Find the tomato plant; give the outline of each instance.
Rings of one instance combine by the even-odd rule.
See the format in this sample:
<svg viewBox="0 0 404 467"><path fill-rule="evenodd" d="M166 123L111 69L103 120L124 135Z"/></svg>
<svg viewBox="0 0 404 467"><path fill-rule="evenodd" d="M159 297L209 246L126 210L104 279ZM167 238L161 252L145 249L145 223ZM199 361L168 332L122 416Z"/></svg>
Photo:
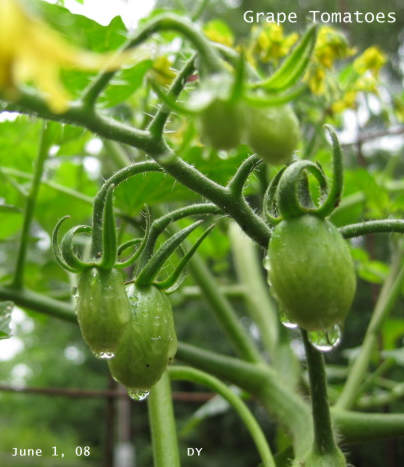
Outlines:
<svg viewBox="0 0 404 467"><path fill-rule="evenodd" d="M403 96L396 93L400 80L398 45L389 43L400 34L382 35L389 53L376 44L346 35L330 24L236 24L233 14L240 9L201 0L194 11L178 2L174 12L163 1L130 32L119 16L104 26L57 3L1 0L0 7L0 252L2 259L0 293L0 339L5 343L0 396L2 433L1 451L11 466L16 440L41 448L44 457L56 457L48 448L62 446L67 458L78 465L125 465L121 452L134 453L133 431L139 463L159 467L186 465L223 465L306 466L385 465L380 452L393 453L390 465L401 465L404 457L394 440L404 435L402 408L402 299L404 280L402 147L390 142L403 133ZM72 397L75 403L35 404L30 398L42 394ZM206 447L203 457L188 458L186 446ZM105 413L107 434L100 434L100 413ZM75 452L90 454L77 460L70 445L82 447ZM382 135L390 145L378 147ZM195 412L190 402L202 401Z"/></svg>

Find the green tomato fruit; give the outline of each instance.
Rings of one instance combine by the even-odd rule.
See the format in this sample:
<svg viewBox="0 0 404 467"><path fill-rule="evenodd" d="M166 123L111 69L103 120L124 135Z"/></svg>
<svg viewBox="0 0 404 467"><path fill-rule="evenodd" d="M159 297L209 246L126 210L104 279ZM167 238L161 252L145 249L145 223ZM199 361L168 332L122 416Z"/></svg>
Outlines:
<svg viewBox="0 0 404 467"><path fill-rule="evenodd" d="M76 311L79 324L83 338L96 356L102 358L110 358L117 348L119 340L125 327L129 321L131 316L130 306L128 298L126 294L122 276L118 270L113 269L109 271L100 270L96 268L91 268L84 271L80 276L78 286L78 296L76 304Z"/></svg>
<svg viewBox="0 0 404 467"><path fill-rule="evenodd" d="M217 98L212 101L200 114L200 123L201 139L203 143L219 150L228 150L237 147L242 141L245 129L244 113L241 105L230 102L228 100Z"/></svg>
<svg viewBox="0 0 404 467"><path fill-rule="evenodd" d="M343 321L351 306L356 288L356 277L353 262L348 245L335 226L328 221L312 215L304 215L300 217L284 220L274 228L268 249L268 280L272 287L272 291L279 303L280 307L290 321L309 331L318 330L326 330Z"/></svg>
<svg viewBox="0 0 404 467"><path fill-rule="evenodd" d="M150 286L146 288L137 288L133 283L127 287L127 293L131 304L132 318L122 336L114 358L108 361L109 368L113 377L132 391L146 391L159 380L166 367L174 358L177 348L177 341L171 304L167 296L155 286Z"/></svg>
<svg viewBox="0 0 404 467"><path fill-rule="evenodd" d="M300 130L299 123L295 114L290 106L279 106L262 109L258 108L250 108L248 113L247 126L247 142L254 152L269 164L283 164L289 162L298 144L300 137Z"/></svg>

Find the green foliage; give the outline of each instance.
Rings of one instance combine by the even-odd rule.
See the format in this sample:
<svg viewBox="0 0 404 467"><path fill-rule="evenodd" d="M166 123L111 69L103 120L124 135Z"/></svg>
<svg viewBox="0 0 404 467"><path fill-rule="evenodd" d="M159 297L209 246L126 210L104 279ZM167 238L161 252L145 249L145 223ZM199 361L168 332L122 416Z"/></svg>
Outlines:
<svg viewBox="0 0 404 467"><path fill-rule="evenodd" d="M94 109L79 103L84 91L98 81L95 73L61 70L61 83L75 103L66 114L52 114L43 95L31 85L18 87L18 103L0 88L0 258L0 342L6 343L19 306L25 314L12 338L24 345L13 357L5 355L0 375L2 385L113 390L105 362L94 359L83 342L78 327L54 319L58 316L73 322L72 289L78 285L81 292L78 314L84 337L96 351L117 351L109 366L116 379L136 391L149 389L160 377L175 352L179 335L179 358L241 388L278 459L322 465L332 462L315 451L312 419L308 405L309 388L301 360L301 343L295 332L281 329L278 317L282 309L268 298L268 289L257 283L254 293L261 299L259 306L240 270L240 261L251 276L264 278L265 270L235 250L228 222L237 222L254 241L269 250L272 288L292 319L308 329L322 328L343 320L352 300L355 281L349 250L353 255L358 282L354 302L345 322L342 344L326 357L329 398L335 403L348 388L352 396L344 414L338 408L331 412L344 445L359 438L366 448L349 447L348 461L359 465L381 465L380 453L387 448L400 466L404 455L388 441L369 442L366 436L400 435L399 421L382 429L377 423L390 423L389 412L401 421L404 335L402 268L390 264L401 253L397 234L381 234L351 240L350 250L336 228L359 223L360 233L372 233L372 227L362 221L403 218L404 200L402 141L393 146L392 133L402 134L402 96L396 92L402 80L397 38L402 26L402 14L395 25L351 26L349 40L335 29L329 33L345 51L335 50L318 28L284 25L277 54L270 41L273 26L251 28L239 20L241 9L269 9L263 1L243 2L235 9L227 2L211 2L200 10L200 20L187 21L200 7L189 1L162 0L131 34L118 16L105 27L64 7L37 0L31 10L74 45L98 53L119 50L130 36L151 46L149 57L109 75L102 75ZM204 216L223 213L215 229L200 247L200 256L190 260L186 283L169 299L154 286L138 290L131 284L132 319L128 324L99 319L104 307L123 309L122 281L135 278L168 236L166 246L174 236L168 229L131 265L124 269L119 293L104 293L110 285L105 278L93 285L61 270L49 248L51 232L60 217L71 214L72 225L90 225L93 218L93 202L105 180L132 164L150 162L151 157L161 170L132 175L114 188L114 205L119 243L130 241L135 252L147 234L144 205L152 207L152 221L163 213L209 201L218 208ZM106 440L102 423L106 415L104 399L71 399L0 392L1 463L12 466L9 453L15 442L48 450L53 444L66 453L66 465L102 465ZM182 462L186 466L185 444L204 446L204 457L191 460L196 465L256 465L260 461L246 431L228 407L215 406L216 398L198 411L183 402L175 405L178 428L185 427L186 440L181 440ZM278 224L279 193L275 195L280 172L249 157L254 150L272 165L294 157L294 163L305 161L295 179L301 209L318 213L327 201L314 230L296 218ZM152 465L148 434L151 425L153 442L164 440L155 418L147 421L146 405L134 404L131 423L140 464ZM335 143L333 163L322 128L325 123L335 125L343 139L344 185L335 182ZM55 119L51 130L52 144L42 172L35 172L43 119ZM359 74L357 60L375 44L380 44L378 62ZM21 247L26 249L23 289L11 288ZM298 117L302 135L280 115L286 102ZM85 236L77 236L71 253L86 257L90 246ZM71 452L74 445L92 446L91 460L78 459ZM274 188L269 197L267 224L260 210L270 180ZM174 221L184 229L203 216L196 212ZM105 329L121 339L117 349L104 346ZM169 276L179 259L169 260L158 272L159 278ZM175 387L187 394L200 389L187 381ZM284 375L293 373L299 380L299 393ZM25 232L20 232L29 212L34 215ZM196 52L197 58L185 74L184 65ZM275 1L270 9L286 10L290 7ZM194 100L198 94L207 100L198 108ZM201 233L193 232L188 238L193 245ZM353 362L362 362L358 373L351 370ZM225 75L214 86L210 77ZM336 465L346 465L338 451ZM285 233L285 224L300 224ZM318 8L311 0L303 8ZM360 424L356 416L370 417ZM358 133L351 122L360 122ZM294 6L302 18L302 6ZM259 250L260 262L267 252ZM380 8L372 1L368 9ZM384 68L378 65L390 56ZM375 326L373 316L382 316ZM328 1L323 8L335 8ZM188 348L184 342L201 348Z"/></svg>

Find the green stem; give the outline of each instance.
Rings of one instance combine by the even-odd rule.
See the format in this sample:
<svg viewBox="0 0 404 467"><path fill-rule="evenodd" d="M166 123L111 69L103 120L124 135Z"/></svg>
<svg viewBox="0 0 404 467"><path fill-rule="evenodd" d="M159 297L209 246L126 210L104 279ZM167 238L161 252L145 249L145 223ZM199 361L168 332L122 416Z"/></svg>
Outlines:
<svg viewBox="0 0 404 467"><path fill-rule="evenodd" d="M337 448L332 427L330 411L328 401L326 376L324 358L322 354L312 346L308 338L306 330L301 330L302 337L304 343L309 374L312 409L314 428L314 443L313 447L316 452L322 455L335 452Z"/></svg>
<svg viewBox="0 0 404 467"><path fill-rule="evenodd" d="M362 413L333 409L332 412L334 422L337 428L338 433L342 436L343 440L350 443L365 442L375 440L398 438L404 436L404 414L380 414Z"/></svg>
<svg viewBox="0 0 404 467"><path fill-rule="evenodd" d="M180 366L169 367L169 374L172 379L189 381L206 386L219 394L231 404L240 417L250 433L254 441L264 466L267 467L275 467L275 463L266 439L261 429L256 420L244 402L222 382L216 378L202 371L188 367Z"/></svg>
<svg viewBox="0 0 404 467"><path fill-rule="evenodd" d="M373 395L365 396L361 397L357 402L357 406L362 409L366 409L384 406L390 405L391 403L404 397L404 383L397 383L390 391L382 392Z"/></svg>
<svg viewBox="0 0 404 467"><path fill-rule="evenodd" d="M231 223L229 228L230 238L235 266L240 281L249 292L245 297L248 305L248 309L253 319L257 325L260 331L262 342L266 350L271 354L275 351L278 343L278 333L279 323L276 311L268 295L267 287L262 276L261 270L258 264L257 252L254 244L241 230L235 223Z"/></svg>
<svg viewBox="0 0 404 467"><path fill-rule="evenodd" d="M254 154L243 161L241 165L238 168L235 174L228 184L228 187L233 195L236 197L241 197L243 193L244 186L249 176L262 161L258 156Z"/></svg>
<svg viewBox="0 0 404 467"><path fill-rule="evenodd" d="M306 404L286 386L281 383L278 376L268 368L262 365L251 364L237 359L220 355L216 353L200 349L189 344L179 343L177 358L227 380L254 394L258 394L263 404L270 413L275 413L280 421L289 427L296 441L295 451L304 453L306 448L311 446L312 432L309 410ZM338 431L343 437L345 442L355 442L404 436L404 414L379 414L357 413L343 410L331 409L333 419L338 427ZM4 287L0 287L0 300L12 300L18 306L62 320L77 324L76 316L71 305L28 290L21 290Z"/></svg>
<svg viewBox="0 0 404 467"><path fill-rule="evenodd" d="M141 265L144 265L149 260L153 253L156 242L158 237L170 223L188 216L210 214L219 214L223 211L214 204L210 203L199 203L177 209L169 212L169 213L162 215L152 223L150 229L145 248L142 254ZM160 210L158 214L161 214Z"/></svg>
<svg viewBox="0 0 404 467"><path fill-rule="evenodd" d="M12 301L18 306L23 307L66 321L77 323L76 316L71 305L68 303L62 302L26 289L17 289L10 287L1 286L0 289L0 300L8 300Z"/></svg>
<svg viewBox="0 0 404 467"><path fill-rule="evenodd" d="M302 458L312 446L313 436L313 428L309 408L299 396L286 385L275 371L263 364L253 364L235 358L222 355L180 342L176 357L178 359L228 381L257 396L268 412L275 415L279 422L286 426L292 435L296 458Z"/></svg>
<svg viewBox="0 0 404 467"><path fill-rule="evenodd" d="M359 236L371 233L392 233L390 232L404 233L404 220L394 219L387 219L383 220L368 221L360 223L348 225L340 228L339 230L342 235L346 238L350 238Z"/></svg>
<svg viewBox="0 0 404 467"><path fill-rule="evenodd" d="M168 92L167 97L172 98L177 97L184 88L188 77L195 69L195 61L196 57L194 54L185 64L174 80ZM149 124L148 129L152 135L156 136L156 139L160 139L163 133L164 127L171 112L171 109L166 105L161 105L159 109Z"/></svg>
<svg viewBox="0 0 404 467"><path fill-rule="evenodd" d="M202 59L203 64L209 72L223 71L223 65L218 54L210 44L208 40L195 26L192 22L185 18L172 14L162 14L148 22L134 37L130 39L124 47L126 49L135 47L145 41L156 32L171 30L180 33L188 39L198 51ZM99 96L109 83L116 72L106 72L100 74L91 84L84 93L82 98L88 108L92 107Z"/></svg>
<svg viewBox="0 0 404 467"><path fill-rule="evenodd" d="M213 202L231 216L254 241L266 248L270 237L270 230L261 217L256 214L248 204L245 199L233 196L230 190L220 185L207 177L191 165L180 158L174 158L169 148L161 141L156 141L148 131L142 131L103 116L96 112L89 112L83 105L76 103L71 105L68 111L60 115L55 115L49 110L45 101L39 97L25 90L20 92L20 98L18 102L5 106L5 110L9 110L38 115L43 118L70 123L84 127L103 137L133 146L144 151L157 160L162 168L185 186Z"/></svg>
<svg viewBox="0 0 404 467"><path fill-rule="evenodd" d="M93 212L92 248L92 252L91 253L94 258L100 257L102 253L103 231L103 223L104 207L107 193L110 186L115 184L115 187L132 176L141 173L153 171L161 171L160 167L157 163L149 161L151 162L145 162L137 163L122 169L117 172L104 182L94 199Z"/></svg>
<svg viewBox="0 0 404 467"><path fill-rule="evenodd" d="M221 293L217 286L217 282L210 272L202 258L197 253L189 260L188 267L193 278L202 291L205 299L212 309L240 356L244 359L251 362L262 362L262 358L254 342L241 323L227 298ZM185 246L189 249L189 244Z"/></svg>
<svg viewBox="0 0 404 467"><path fill-rule="evenodd" d="M349 371L348 377L342 392L336 404L336 408L341 409L348 409L353 406L357 398L361 384L367 372L372 352L377 342L377 335L384 320L391 310L399 296L404 282L404 266L403 261L404 253L401 251L395 258L389 275L386 280L381 291L377 302L361 348L360 352Z"/></svg>
<svg viewBox="0 0 404 467"><path fill-rule="evenodd" d="M19 244L19 248L17 254L16 267L12 283L12 287L17 288L22 288L24 279L24 269L26 256L29 240L29 236L38 194L45 163L51 142L50 137L49 123L44 122L42 128L37 159L36 160L34 168L34 173L29 194L27 196L24 214L24 219Z"/></svg>
<svg viewBox="0 0 404 467"><path fill-rule="evenodd" d="M180 460L176 430L175 419L172 402L170 380L166 371L160 379L151 389L148 401L149 417L152 439L154 467L180 467Z"/></svg>

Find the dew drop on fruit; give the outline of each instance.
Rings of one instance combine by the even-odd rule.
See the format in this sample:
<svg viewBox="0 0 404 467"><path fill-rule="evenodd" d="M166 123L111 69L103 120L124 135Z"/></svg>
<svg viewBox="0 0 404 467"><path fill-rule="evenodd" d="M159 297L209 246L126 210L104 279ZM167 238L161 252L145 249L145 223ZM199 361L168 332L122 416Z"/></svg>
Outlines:
<svg viewBox="0 0 404 467"><path fill-rule="evenodd" d="M145 400L148 396L149 395L149 391L136 389L128 389L128 394L130 398L137 401L141 401Z"/></svg>
<svg viewBox="0 0 404 467"><path fill-rule="evenodd" d="M112 352L93 352L96 358L101 359L111 359L116 355Z"/></svg>
<svg viewBox="0 0 404 467"><path fill-rule="evenodd" d="M339 325L334 325L333 327L327 330L323 331L324 330L316 331L311 331L308 333L308 337L312 345L318 350L322 352L328 352L332 350L340 344L341 338L341 330Z"/></svg>
<svg viewBox="0 0 404 467"><path fill-rule="evenodd" d="M263 262L264 269L267 269L265 270L270 271L271 268L270 261L269 257L266 255Z"/></svg>
<svg viewBox="0 0 404 467"><path fill-rule="evenodd" d="M283 326L284 326L289 329L295 329L299 326L297 324L291 321L290 320L287 316L285 312L281 311L280 312L280 320Z"/></svg>

